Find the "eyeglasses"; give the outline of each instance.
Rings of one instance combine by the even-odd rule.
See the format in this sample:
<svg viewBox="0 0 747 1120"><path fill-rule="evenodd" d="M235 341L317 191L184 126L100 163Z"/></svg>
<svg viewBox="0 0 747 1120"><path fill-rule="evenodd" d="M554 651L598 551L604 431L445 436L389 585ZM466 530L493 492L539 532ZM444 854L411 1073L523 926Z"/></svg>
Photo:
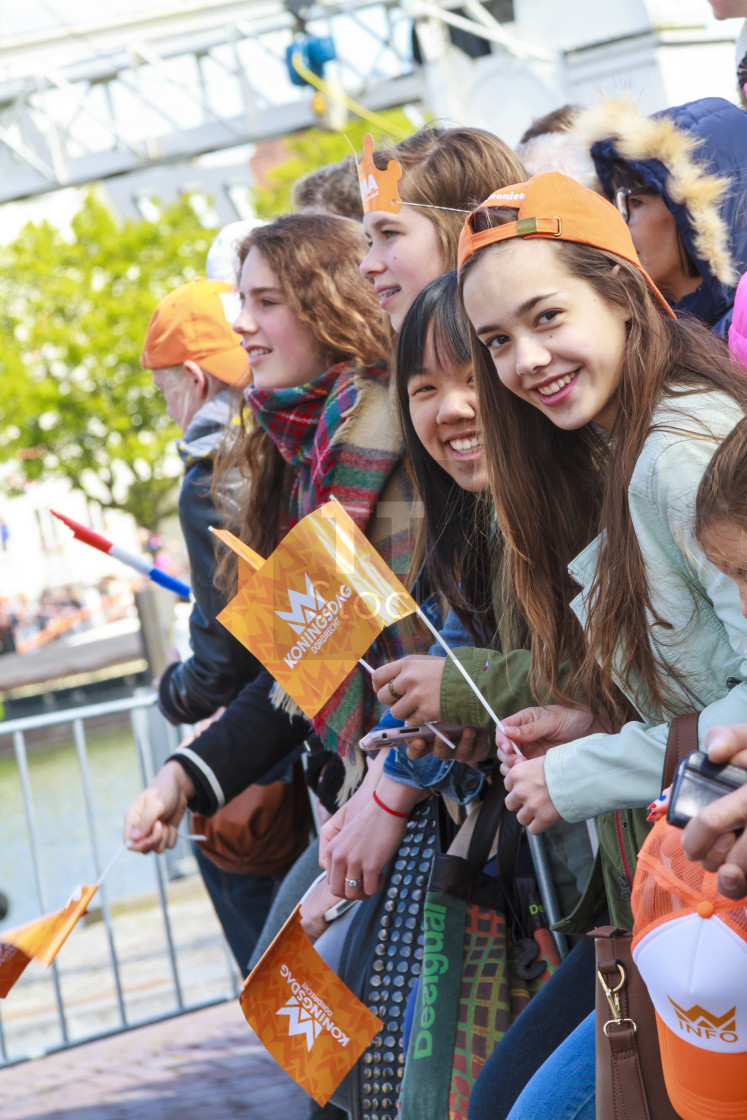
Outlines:
<svg viewBox="0 0 747 1120"><path fill-rule="evenodd" d="M629 200L630 196L637 197L645 195L652 195L657 193L651 188L642 186L640 187L621 187L615 190L614 201L616 207L626 223L629 223L630 215Z"/></svg>

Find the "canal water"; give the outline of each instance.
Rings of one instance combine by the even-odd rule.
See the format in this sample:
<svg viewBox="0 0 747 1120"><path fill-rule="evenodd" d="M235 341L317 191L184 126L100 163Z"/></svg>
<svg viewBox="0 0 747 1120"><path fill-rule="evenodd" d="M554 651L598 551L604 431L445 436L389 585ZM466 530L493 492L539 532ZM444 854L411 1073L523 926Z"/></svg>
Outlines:
<svg viewBox="0 0 747 1120"><path fill-rule="evenodd" d="M79 768L74 744L70 741L29 751L29 768L40 857L43 905L37 892L20 780L14 756L0 757L0 806L3 826L0 844L0 888L12 903L6 919L0 923L1 932L65 905L78 883L95 883L96 877ZM100 865L102 870L121 845L123 813L142 786L133 734L128 727L86 735ZM106 880L109 902L155 889L154 858L125 851Z"/></svg>

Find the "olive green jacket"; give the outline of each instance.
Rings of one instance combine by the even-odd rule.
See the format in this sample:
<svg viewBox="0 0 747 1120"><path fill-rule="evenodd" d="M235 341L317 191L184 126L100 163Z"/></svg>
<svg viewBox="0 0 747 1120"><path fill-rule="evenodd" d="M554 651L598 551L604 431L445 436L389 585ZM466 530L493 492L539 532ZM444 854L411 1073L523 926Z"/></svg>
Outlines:
<svg viewBox="0 0 747 1120"><path fill-rule="evenodd" d="M530 654L528 650L518 650L505 654L492 650L459 646L451 652L466 671L497 716L503 718L537 702L528 685ZM593 860L586 823L570 824L564 821L546 830L546 849L561 912L566 916L576 907L587 883ZM447 659L444 667L440 695L441 719L448 723L474 727L490 727L493 721L452 661ZM563 932L584 932L588 925L583 930L569 929Z"/></svg>

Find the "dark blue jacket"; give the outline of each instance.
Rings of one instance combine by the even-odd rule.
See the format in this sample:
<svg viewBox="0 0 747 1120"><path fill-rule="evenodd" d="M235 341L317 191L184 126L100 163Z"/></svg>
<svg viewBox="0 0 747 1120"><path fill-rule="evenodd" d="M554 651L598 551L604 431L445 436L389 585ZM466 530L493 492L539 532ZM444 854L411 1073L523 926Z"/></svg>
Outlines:
<svg viewBox="0 0 747 1120"><path fill-rule="evenodd" d="M589 111L583 129L603 189L609 198L614 196L613 175L615 165L626 164L647 184L659 193L674 216L685 247L703 279L698 289L673 305L676 311L689 312L704 322L719 336L726 337L731 317L737 281L747 269L747 113L722 98L706 98L659 112L648 118L632 104L620 110L620 103L605 102Z"/></svg>
<svg viewBox="0 0 747 1120"><path fill-rule="evenodd" d="M173 724L194 723L211 715L218 707L229 704L244 685L255 677L260 667L255 657L215 619L227 601L213 583L216 568L215 539L208 528L222 526L222 516L216 508L211 494L214 455L230 417L229 392L226 388L197 412L178 450L187 467L178 502L179 518L189 558L191 584L195 601L189 623L192 657L168 667L162 676L159 689L159 708Z"/></svg>

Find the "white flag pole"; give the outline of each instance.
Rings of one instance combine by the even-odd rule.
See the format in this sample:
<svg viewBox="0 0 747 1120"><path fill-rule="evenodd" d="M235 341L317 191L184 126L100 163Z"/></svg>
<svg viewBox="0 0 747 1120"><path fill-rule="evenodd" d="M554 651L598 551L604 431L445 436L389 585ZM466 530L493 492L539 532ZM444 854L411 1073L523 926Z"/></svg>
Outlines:
<svg viewBox="0 0 747 1120"><path fill-rule="evenodd" d="M96 887L99 888L104 880L112 869L115 864L120 857L130 846L128 843L123 843L113 856L100 875L96 883Z"/></svg>
<svg viewBox="0 0 747 1120"><path fill-rule="evenodd" d="M528 842L537 878L539 889L550 925L553 925L562 918L557 902L557 898L544 845L544 837L533 835L527 831ZM441 636L422 611L418 609L418 615L445 650L485 709L503 733L503 728L500 720L459 661L454 657L452 652ZM567 945L563 936L552 932L562 961L567 954ZM517 754L522 754L518 748L514 747Z"/></svg>
<svg viewBox="0 0 747 1120"><path fill-rule="evenodd" d="M452 750L456 750L456 746L450 739L431 723L424 722L424 726L427 727ZM359 663L372 677L374 672L373 669L363 658L359 659Z"/></svg>

